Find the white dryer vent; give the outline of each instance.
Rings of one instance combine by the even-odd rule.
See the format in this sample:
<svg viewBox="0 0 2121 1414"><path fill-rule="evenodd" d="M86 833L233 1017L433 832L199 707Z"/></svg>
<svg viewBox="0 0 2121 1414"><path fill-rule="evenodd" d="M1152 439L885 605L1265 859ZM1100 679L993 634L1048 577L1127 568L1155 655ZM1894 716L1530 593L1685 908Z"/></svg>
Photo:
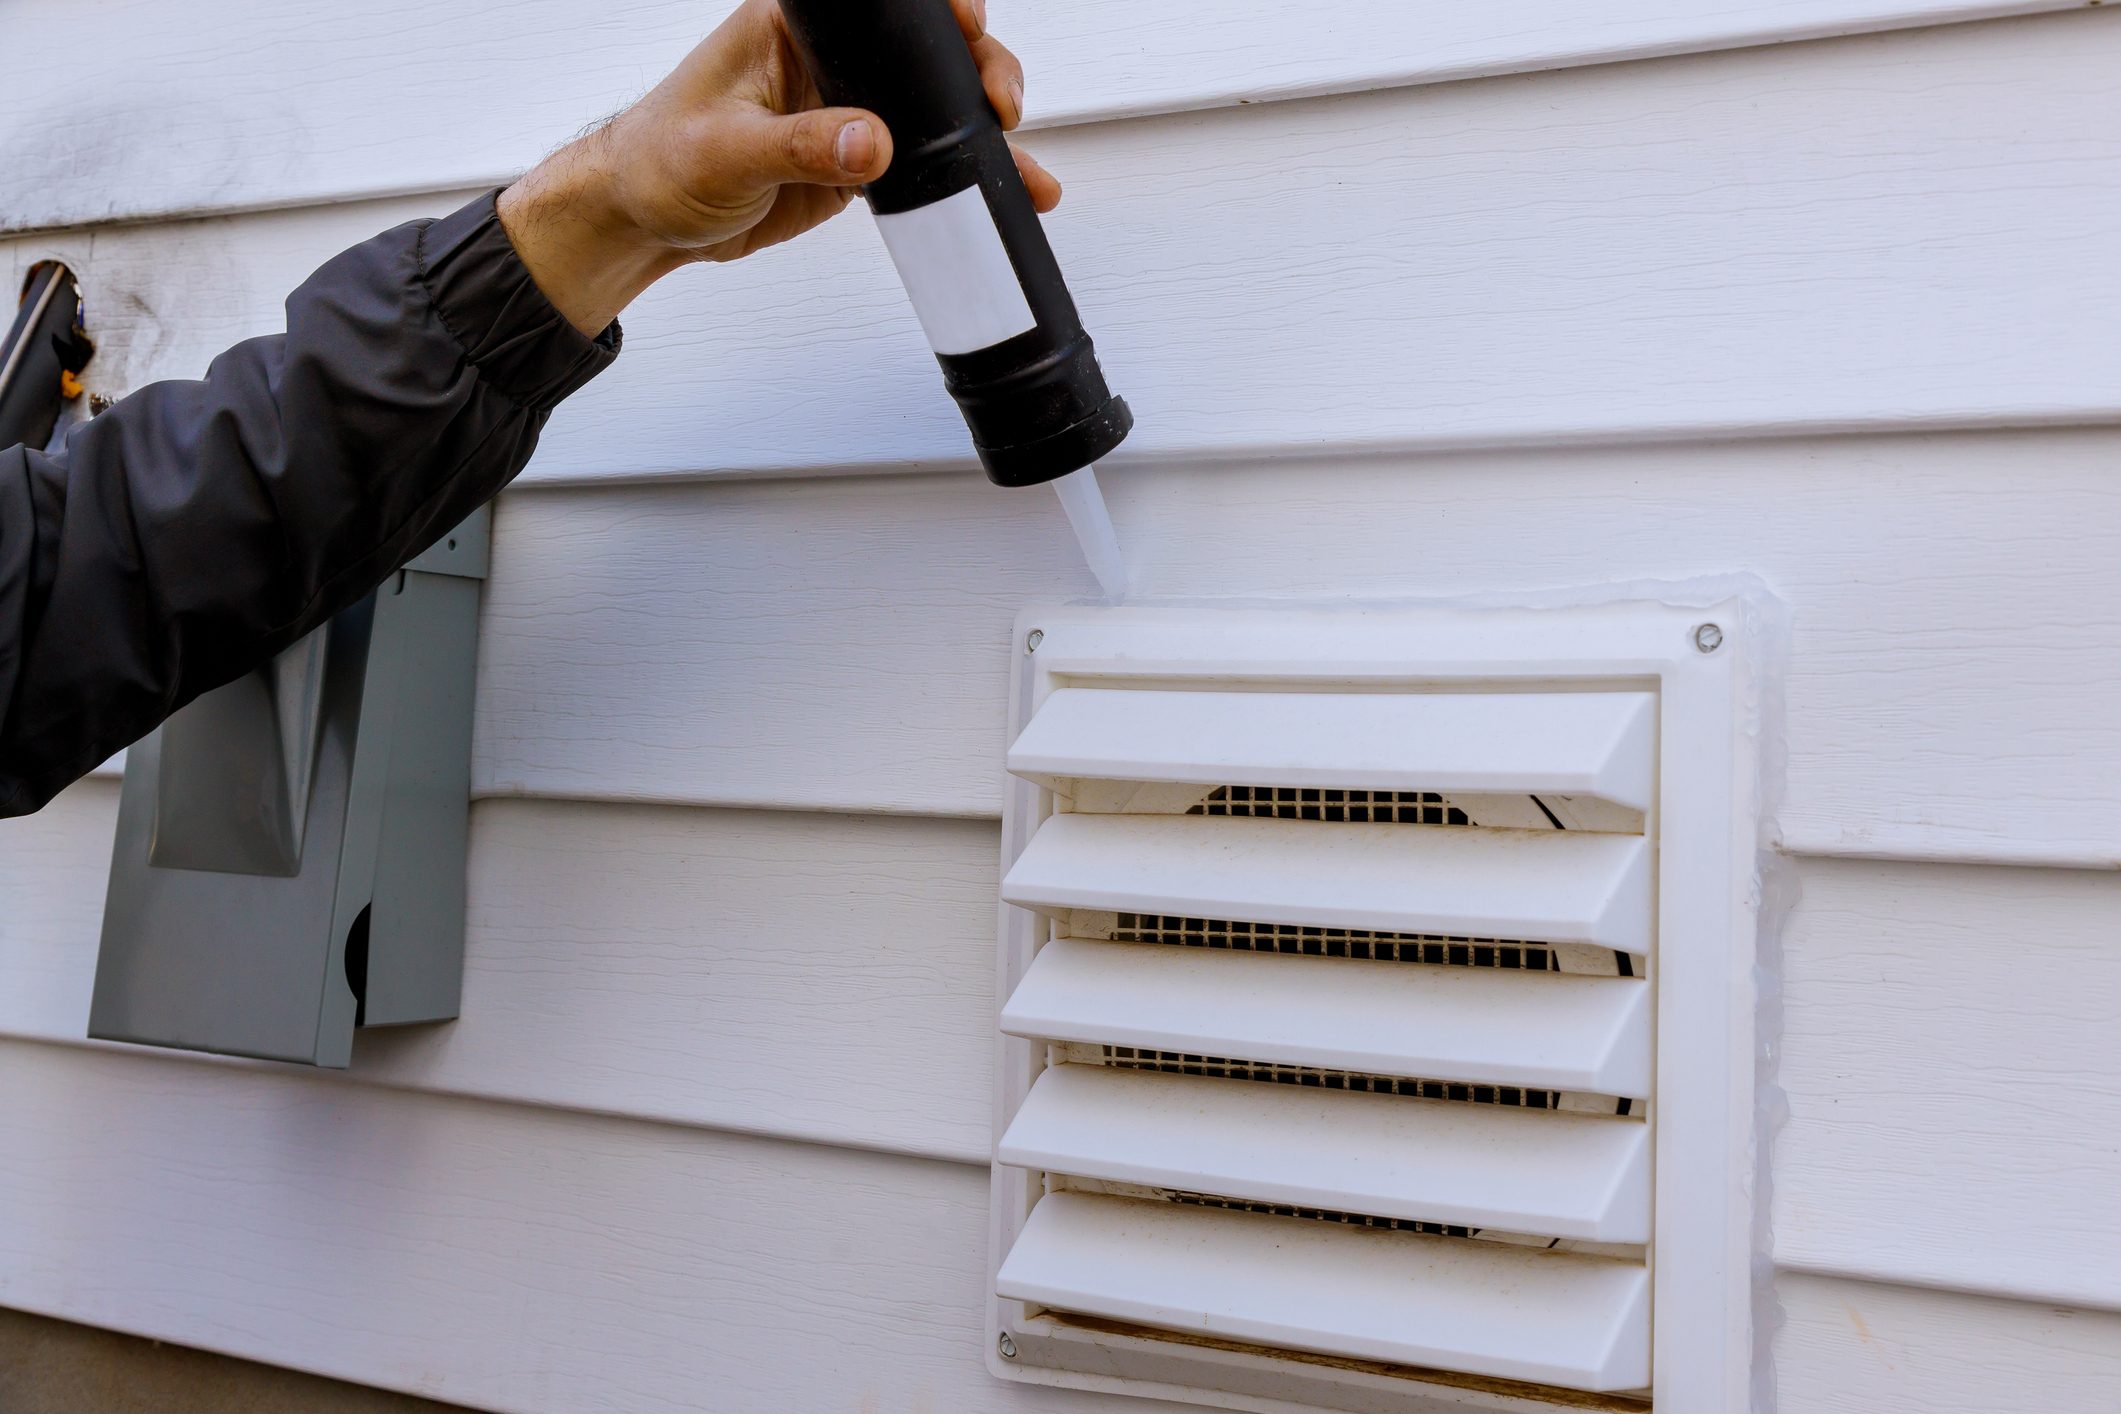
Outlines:
<svg viewBox="0 0 2121 1414"><path fill-rule="evenodd" d="M1272 1397L1280 1407L1427 1409L1448 1385L1452 1405L1712 1408L1688 1395L1747 1361L1745 1264L1666 1243L1719 1181L1745 1187L1727 1118L1749 1094L1726 1083L1729 981L1749 966L1751 938L1735 936L1727 852L1697 889L1670 886L1677 842L1750 838L1731 828L1733 633L1712 665L1668 609L1603 610L1603 632L1584 632L1584 615L1320 615L1255 611L1065 610L1024 621L1042 631L1019 686L1007 838L994 1310L1000 1374L1198 1400ZM1707 1065L1709 1104L1670 1095L1674 1078ZM1717 1198L1716 1242L1747 1231ZM1673 1053L1713 1036L1715 1056ZM1676 968L1662 938L1688 949Z"/></svg>

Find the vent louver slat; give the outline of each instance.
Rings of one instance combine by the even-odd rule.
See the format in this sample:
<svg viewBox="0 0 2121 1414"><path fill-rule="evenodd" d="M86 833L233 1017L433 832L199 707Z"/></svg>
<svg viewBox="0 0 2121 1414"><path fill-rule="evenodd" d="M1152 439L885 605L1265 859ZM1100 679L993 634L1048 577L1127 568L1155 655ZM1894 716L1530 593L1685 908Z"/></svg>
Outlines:
<svg viewBox="0 0 2121 1414"><path fill-rule="evenodd" d="M1464 694L1121 691L1069 688L1054 692L1017 740L1009 756L1010 771L1050 786L1071 779L1248 784L1481 793L1552 793L1596 796L1639 811L1649 802L1654 701L1647 694Z"/></svg>
<svg viewBox="0 0 2121 1414"><path fill-rule="evenodd" d="M1046 914L1078 909L1233 918L1264 922L1586 944L1637 953L1650 951L1650 878L1646 841L1634 835L1394 826L1183 816L1060 814L1045 822L1004 879L1003 899Z"/></svg>
<svg viewBox="0 0 2121 1414"><path fill-rule="evenodd" d="M1467 967L1422 966L1056 938L1042 948L1001 1012L1001 1028L1008 1034L1056 1041L1151 1048L1312 1067L1439 1080L1495 1083L1646 1098L1652 1077L1649 988L1643 979L1597 978Z"/></svg>
<svg viewBox="0 0 2121 1414"><path fill-rule="evenodd" d="M1351 1208L1370 1215L1634 1245L1648 1241L1650 1206L1647 1128L1588 1116L1446 1101L1405 1101L1393 1096L1229 1081L1201 1083L1188 1076L1064 1064L1042 1074L997 1148L999 1161L1096 1179L1305 1207Z"/></svg>
<svg viewBox="0 0 2121 1414"><path fill-rule="evenodd" d="M1002 1296L1089 1315L1289 1349L1594 1390L1627 1390L1648 1383L1648 1274L1641 1265L1601 1258L1117 1197L1057 1192L1039 1201L1001 1267L997 1283Z"/></svg>

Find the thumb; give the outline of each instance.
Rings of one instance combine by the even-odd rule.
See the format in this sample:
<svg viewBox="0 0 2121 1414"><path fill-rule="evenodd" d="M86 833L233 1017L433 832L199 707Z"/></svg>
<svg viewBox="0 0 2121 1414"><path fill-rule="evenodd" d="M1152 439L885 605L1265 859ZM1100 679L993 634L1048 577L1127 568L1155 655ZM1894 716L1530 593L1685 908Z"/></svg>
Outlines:
<svg viewBox="0 0 2121 1414"><path fill-rule="evenodd" d="M791 115L768 115L747 138L749 176L763 185L798 183L842 186L862 184L882 175L891 157L891 136L881 119L865 110L850 108L824 108Z"/></svg>

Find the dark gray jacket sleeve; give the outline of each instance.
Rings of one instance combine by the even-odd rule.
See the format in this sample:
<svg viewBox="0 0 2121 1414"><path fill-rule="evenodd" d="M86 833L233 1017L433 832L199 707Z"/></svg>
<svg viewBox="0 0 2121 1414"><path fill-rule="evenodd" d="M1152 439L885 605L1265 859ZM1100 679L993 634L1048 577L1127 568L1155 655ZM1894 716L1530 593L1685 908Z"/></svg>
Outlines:
<svg viewBox="0 0 2121 1414"><path fill-rule="evenodd" d="M198 695L243 674L358 599L493 495L525 465L551 408L609 364L619 346L617 325L591 341L561 317L537 288L499 225L491 192L449 217L397 227L332 259L286 300L286 334L243 342L214 359L203 380L152 384L70 432L60 450L0 449L0 816L28 812Z"/></svg>

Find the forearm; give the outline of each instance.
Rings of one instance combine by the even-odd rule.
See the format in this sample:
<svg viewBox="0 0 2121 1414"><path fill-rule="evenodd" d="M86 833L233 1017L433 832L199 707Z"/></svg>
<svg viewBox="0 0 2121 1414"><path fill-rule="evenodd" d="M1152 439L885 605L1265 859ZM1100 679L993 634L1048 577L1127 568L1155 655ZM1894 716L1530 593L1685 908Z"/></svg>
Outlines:
<svg viewBox="0 0 2121 1414"><path fill-rule="evenodd" d="M499 219L538 286L578 331L592 336L606 327L649 285L687 262L686 254L642 233L617 196L618 179L606 129L598 130L555 153L501 193L498 202Z"/></svg>
<svg viewBox="0 0 2121 1414"><path fill-rule="evenodd" d="M287 300L287 334L245 342L217 358L203 380L153 384L76 429L59 452L0 451L0 815L26 811L200 693L233 679L352 603L496 492L528 459L550 408L607 363L615 347L584 338L538 293L491 214L473 206L441 221L398 228L334 258Z"/></svg>

